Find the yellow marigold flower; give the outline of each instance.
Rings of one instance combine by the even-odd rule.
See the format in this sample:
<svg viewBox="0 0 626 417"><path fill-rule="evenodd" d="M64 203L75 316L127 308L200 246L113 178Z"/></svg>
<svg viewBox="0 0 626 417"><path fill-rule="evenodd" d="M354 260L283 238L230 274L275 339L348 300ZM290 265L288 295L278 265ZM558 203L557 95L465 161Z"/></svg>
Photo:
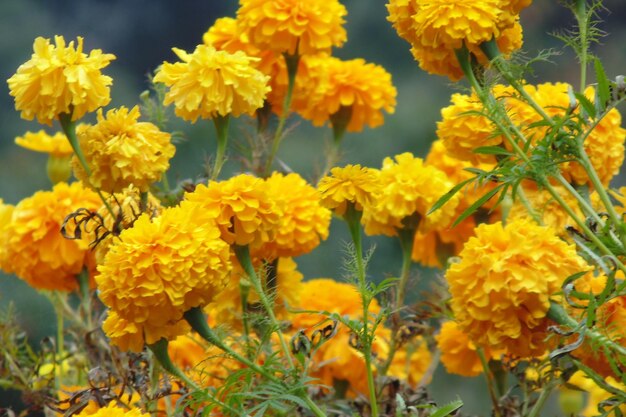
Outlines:
<svg viewBox="0 0 626 417"><path fill-rule="evenodd" d="M455 158L475 164L482 163L495 163L494 155L487 154L480 154L473 152L476 148L484 146L496 146L502 144L503 138L499 135L494 136L495 127L488 117L477 114L483 112L483 105L475 94L467 95L456 93L451 96L451 105L441 110L442 120L437 123L437 136L451 155Z"/></svg>
<svg viewBox="0 0 626 417"><path fill-rule="evenodd" d="M537 225L530 220L516 219L503 226L500 222L490 225L482 224L476 228L476 235L467 242L460 254L460 261L450 266L446 273L446 277L452 297L451 304L454 315L460 327L475 343L496 350L502 349L514 356L527 357L544 353L546 346L545 340L548 321L546 315L550 305L550 297L560 290L563 280L573 274L590 268L576 253L575 247L562 241L548 228Z"/></svg>
<svg viewBox="0 0 626 417"><path fill-rule="evenodd" d="M116 405L115 402L111 402L106 406L101 408L94 412L90 410L84 410L80 413L75 415L77 417L149 417L150 415L144 412L137 408L123 408Z"/></svg>
<svg viewBox="0 0 626 417"><path fill-rule="evenodd" d="M445 267L447 261L450 257L458 255L462 249L466 241L474 235L476 224L473 216L470 216L457 225L452 228L452 221L448 226L434 229L429 231L417 231L414 237L411 257L413 261L418 262L424 266L441 268ZM457 210L456 216L461 214L463 210Z"/></svg>
<svg viewBox="0 0 626 417"><path fill-rule="evenodd" d="M96 277L101 300L124 320L133 323L148 345L170 335L170 328L178 324L186 310L207 305L224 286L231 268L229 246L220 239L220 230L202 206L185 202L179 206L165 209L160 216L152 219L145 213L135 221L132 228L124 230L111 246L98 270L100 274ZM109 329L120 331L120 327L112 323Z"/></svg>
<svg viewBox="0 0 626 417"><path fill-rule="evenodd" d="M267 84L269 79L252 65L258 58L251 57L239 51L232 54L225 51L219 51L208 45L199 45L191 55L177 48L172 49L183 62L173 63L164 62L154 78L154 82L163 82L169 89L165 96L164 105L174 104L176 114L184 119L195 123L198 117L208 119L218 116L252 114L263 105L265 97L270 90Z"/></svg>
<svg viewBox="0 0 626 417"><path fill-rule="evenodd" d="M383 124L383 109L388 113L392 114L395 110L397 92L391 81L391 75L381 66L369 63L362 59L355 59L346 61L330 56L319 56L308 61L308 66L313 80L310 84L310 90L306 92L307 104L299 113L306 119L312 120L314 126L321 126L330 120L332 116L344 108L349 108L351 115L347 130L353 132L361 131L365 125L373 128Z"/></svg>
<svg viewBox="0 0 626 417"><path fill-rule="evenodd" d="M452 321L447 321L443 323L439 333L435 338L439 349L441 353L441 360L445 367L448 373L469 377L477 376L483 372L483 368L479 357L476 351L477 347L468 336L468 335L461 330L456 322ZM493 358L497 359L497 355L493 355L489 348L483 348L483 352L487 361Z"/></svg>
<svg viewBox="0 0 626 417"><path fill-rule="evenodd" d="M281 257L296 257L310 252L319 245L320 240L328 237L331 214L330 210L322 206L320 193L300 176L294 173L286 175L275 173L266 180L267 192L283 213L275 230L273 239L265 243L253 255L269 260Z"/></svg>
<svg viewBox="0 0 626 417"><path fill-rule="evenodd" d="M380 171L374 168L362 167L358 165L347 165L341 168L337 167L331 169L330 174L322 178L318 185L318 189L322 195L322 204L326 207L335 211L339 215L344 215L348 203L353 203L357 211L363 211L363 207L373 204L381 188L380 175Z"/></svg>
<svg viewBox="0 0 626 417"><path fill-rule="evenodd" d="M1 270L6 256L7 256L7 252L6 243L8 239L8 236L4 235L5 232L10 226L13 213L15 206L8 204L4 204L4 200L0 198L0 268Z"/></svg>
<svg viewBox="0 0 626 417"><path fill-rule="evenodd" d="M78 36L76 49L72 40L67 46L62 36L55 36L55 45L51 44L49 39L39 37L35 39L33 47L34 52L30 60L20 66L17 71L8 81L11 96L15 97L15 109L21 111L21 117L28 120L35 118L41 123L50 125L61 113L72 114L72 120L78 120L86 113L108 104L110 100L110 86L113 80L109 77L102 75L100 71L116 57L111 54L104 54L98 49L92 50L88 55L83 52L83 38Z"/></svg>
<svg viewBox="0 0 626 417"><path fill-rule="evenodd" d="M47 153L56 156L64 156L71 155L73 152L72 148L67 138L64 133L58 132L51 136L42 129L37 132L27 132L22 136L16 137L15 142L18 145L22 147L33 151Z"/></svg>
<svg viewBox="0 0 626 417"><path fill-rule="evenodd" d="M175 153L175 147L171 143L171 134L162 131L154 124L147 122L137 122L140 116L139 107L135 106L131 110L123 106L118 109L110 110L104 115L101 109L98 111L97 124L80 130L78 138L87 163L92 170L91 177L86 174L77 157L72 160L75 176L86 184L109 193L120 192L132 184L141 191L147 191L152 183L160 180L161 176L169 167L169 161Z"/></svg>
<svg viewBox="0 0 626 417"><path fill-rule="evenodd" d="M11 220L0 234L0 245L3 249L0 261L0 268L7 273L13 273L37 289L71 291L78 288L77 275L85 268L94 269L94 260L86 242L79 240L70 240L63 237L60 231L66 217L81 207L90 210L96 210L101 203L96 193L84 188L80 183L59 183L50 191L40 191L18 203L12 211ZM72 224L68 224L68 234L73 235Z"/></svg>
<svg viewBox="0 0 626 417"><path fill-rule="evenodd" d="M330 52L331 47L343 45L347 38L346 32L342 25L345 23L344 17L347 13L346 8L337 0L240 0L240 7L237 13L237 19L242 31L248 34L250 41L259 48L271 50L281 53L286 52L293 55L297 52L302 55L312 54L319 51Z"/></svg>
<svg viewBox="0 0 626 417"><path fill-rule="evenodd" d="M588 377L581 371L576 371L568 381L569 384L587 393L584 405L581 405L582 410L577 408L575 415L586 417L592 417L602 415L601 407L601 403L610 399L613 395L596 384L593 380ZM626 385L612 377L607 377L605 381L608 385L613 387L618 390L624 392L626 391ZM626 412L626 405L623 404L618 407L622 414ZM564 392L573 391L569 388L563 387L560 393L562 397ZM580 395L580 391L574 391ZM608 411L609 407L603 407ZM608 415L614 414L610 412Z"/></svg>
<svg viewBox="0 0 626 417"><path fill-rule="evenodd" d="M398 229L404 228L403 221L407 218L415 215L419 216L421 230L426 231L438 227L445 227L453 220L459 201L459 196L454 196L443 207L427 216L427 212L442 195L455 185L447 179L444 173L433 167L424 165L423 160L407 152L396 156L395 160L388 157L384 160L379 179L380 184L385 184L376 200L376 204L366 207L363 213L362 223L365 227L365 232L370 235L383 234L390 236L396 235Z"/></svg>
<svg viewBox="0 0 626 417"><path fill-rule="evenodd" d="M240 330L243 316L240 285L242 279L247 279L247 275L239 266L235 264L228 284L214 299L207 307L206 311L211 319L220 324L227 324L231 327ZM276 286L274 304L276 316L280 318L286 317L288 309L300 304L300 298L302 291L302 284L303 274L297 270L297 263L291 258L279 258L275 282ZM268 273L268 267L263 268L260 262L256 271L261 271L259 277L264 284L264 289L267 285ZM248 296L248 304L260 303L258 295L251 287Z"/></svg>
<svg viewBox="0 0 626 417"><path fill-rule="evenodd" d="M259 246L273 239L281 221L282 211L270 194L266 182L247 174L242 174L222 182L210 181L208 186L202 185L197 186L194 192L184 195L187 200L201 205L205 211L215 218L220 229L222 239L231 245L235 244L240 246L249 245L254 250Z"/></svg>
<svg viewBox="0 0 626 417"><path fill-rule="evenodd" d="M424 2L417 0L390 0L387 6L389 14L388 20L392 23L398 34L412 45L412 53L423 69L431 73L449 76L453 81L461 78L463 74L453 51L466 45L482 62L486 64L487 60L479 48L480 44L495 39L502 51L507 54L521 45L521 27L516 26L519 11L528 5L528 2L513 2L501 0L484 0L469 2L457 0L453 1L439 0Z"/></svg>

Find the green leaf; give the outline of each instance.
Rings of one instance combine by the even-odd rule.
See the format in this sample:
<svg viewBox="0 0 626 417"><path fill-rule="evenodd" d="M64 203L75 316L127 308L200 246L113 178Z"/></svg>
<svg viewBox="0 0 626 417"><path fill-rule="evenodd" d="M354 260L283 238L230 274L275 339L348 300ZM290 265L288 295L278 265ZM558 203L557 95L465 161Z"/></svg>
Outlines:
<svg viewBox="0 0 626 417"><path fill-rule="evenodd" d="M438 408L430 414L430 417L445 417L450 415L454 413L458 410L463 406L463 402L460 400L456 400L439 408Z"/></svg>
<svg viewBox="0 0 626 417"><path fill-rule="evenodd" d="M500 184L485 194L476 201L461 214L455 221L451 227L454 227L478 210L482 205L490 199L502 189L506 184Z"/></svg>
<svg viewBox="0 0 626 417"><path fill-rule="evenodd" d="M580 93L574 93L575 96L589 117L589 118L593 119L595 118L597 113L594 104L587 97Z"/></svg>
<svg viewBox="0 0 626 417"><path fill-rule="evenodd" d="M501 155L514 155L511 152L499 146L482 146L484 147L479 147L473 150L473 153L480 154Z"/></svg>
<svg viewBox="0 0 626 417"><path fill-rule="evenodd" d="M429 215L440 208L444 205L459 191L468 183L474 180L474 178L470 178L456 185L450 190L446 193L431 207L427 213Z"/></svg>
<svg viewBox="0 0 626 417"><path fill-rule="evenodd" d="M594 67L596 75L597 85L597 92L599 100L600 101L596 103L596 107L599 107L600 112L605 110L606 106L610 99L610 93L609 82L605 72L602 64L600 60L596 58L594 61Z"/></svg>

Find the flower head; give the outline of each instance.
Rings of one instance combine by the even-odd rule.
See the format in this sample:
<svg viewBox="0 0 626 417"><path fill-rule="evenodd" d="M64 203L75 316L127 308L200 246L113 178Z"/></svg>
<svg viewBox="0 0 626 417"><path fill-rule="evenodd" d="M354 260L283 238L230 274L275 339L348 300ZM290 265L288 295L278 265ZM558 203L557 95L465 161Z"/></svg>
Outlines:
<svg viewBox="0 0 626 417"><path fill-rule="evenodd" d="M207 305L224 286L231 268L229 247L220 237L220 229L200 205L184 202L180 206L164 209L160 216L153 219L147 214L140 216L130 228L123 231L111 246L98 270L100 274L96 277L101 299L122 320L133 325L124 330L119 321L108 326L111 331L121 331L127 336L131 327L137 330L131 333L144 338L147 344L154 343L163 337L169 337L188 309Z"/></svg>
<svg viewBox="0 0 626 417"><path fill-rule="evenodd" d="M12 211L10 221L0 232L0 268L7 273L14 273L36 289L71 291L78 288L77 276L85 267L92 270L94 266L93 254L89 251L87 243L83 241L66 239L61 233L61 229L67 216L79 209L95 210L102 204L96 194L79 183L59 183L50 191L40 191L18 203ZM72 225L68 223L67 232L72 235Z"/></svg>
<svg viewBox="0 0 626 417"><path fill-rule="evenodd" d="M88 55L83 52L83 38L78 36L76 48L72 40L67 46L62 36L55 36L55 45L51 44L49 39L41 37L36 38L33 47L34 52L30 60L20 66L15 74L8 79L11 96L15 97L15 109L21 111L22 118L29 120L36 118L40 123L49 125L61 114L72 114L72 120L78 120L86 113L108 104L110 100L109 86L113 82L110 77L101 74L101 70L116 57L111 54L104 54L98 49L92 50Z"/></svg>
<svg viewBox="0 0 626 417"><path fill-rule="evenodd" d="M132 184L141 191L147 191L152 183L160 180L162 173L168 169L170 158L175 154L175 147L170 143L171 135L162 131L154 124L147 122L137 122L140 116L139 109L136 105L130 110L125 107L108 111L105 117L101 109L98 113L98 123L79 130L79 140L88 165L93 170L89 177L75 156L73 160L73 166L76 177L92 187L111 193L120 192Z"/></svg>
<svg viewBox="0 0 626 417"><path fill-rule="evenodd" d="M381 185L379 177L380 171L374 168L362 167L358 165L347 165L344 167L336 167L331 169L330 174L322 178L317 186L322 196L322 205L335 211L339 215L344 215L348 203L353 203L357 211L363 211L363 207L373 204L380 189Z"/></svg>
<svg viewBox="0 0 626 417"><path fill-rule="evenodd" d="M337 0L240 0L240 7L237 13L237 20L242 31L248 35L251 43L262 49L272 50L281 53L286 52L293 55L297 52L303 55L310 54L320 51L329 52L332 46L341 46L347 39L346 31L342 26L345 22L344 17L347 13L346 8Z"/></svg>
<svg viewBox="0 0 626 417"><path fill-rule="evenodd" d="M306 91L307 103L299 113L305 118L312 120L314 125L321 126L327 122L343 108L349 109L350 117L347 130L352 132L361 131L365 125L373 128L383 124L383 109L388 113L393 113L395 109L397 92L391 81L391 75L381 66L366 62L362 59L355 59L346 61L330 56L322 55L308 60L309 76L314 82L309 83L310 91Z"/></svg>
<svg viewBox="0 0 626 417"><path fill-rule="evenodd" d="M456 208L459 202L458 196L453 197L440 209L426 216L427 212L442 195L455 185L447 179L444 173L433 167L424 165L423 160L415 157L409 153L404 153L392 158L385 158L379 177L380 184L384 185L376 200L376 204L370 206L364 211L362 221L365 226L365 232L370 235L383 234L390 236L396 235L398 229L402 229L404 220L415 215L419 217L420 228L425 231L439 226L444 227L449 225L454 216Z"/></svg>
<svg viewBox="0 0 626 417"><path fill-rule="evenodd" d="M165 62L155 76L154 81L163 83L170 88L164 98L164 105L174 104L176 114L185 120L195 122L198 117L208 119L218 116L252 114L262 106L266 95L271 90L267 85L269 78L254 67L252 63L258 60L239 51L232 54L225 51L220 51L209 45L199 45L191 55L177 48L172 49L182 61L174 64Z"/></svg>
<svg viewBox="0 0 626 417"><path fill-rule="evenodd" d="M200 185L192 192L185 195L186 200L198 203L211 217L215 218L221 232L221 236L228 244L249 245L253 249L273 239L280 222L282 212L270 195L265 181L246 174L242 174L222 182L210 181L208 186Z"/></svg>
<svg viewBox="0 0 626 417"><path fill-rule="evenodd" d="M322 206L320 202L321 198L320 193L297 174L293 173L286 175L275 173L266 180L267 190L271 198L283 213L275 230L273 239L267 242L253 254L269 260L279 257L293 257L308 253L318 246L321 240L328 237L331 213L328 209Z"/></svg>
<svg viewBox="0 0 626 417"><path fill-rule="evenodd" d="M65 134L58 132L53 135L50 135L43 130L36 132L27 132L22 136L16 136L15 143L23 148L38 152L41 152L60 157L71 155L73 152L72 148Z"/></svg>
<svg viewBox="0 0 626 417"><path fill-rule="evenodd" d="M562 241L548 228L537 225L528 219L511 220L505 227L500 222L489 225L483 224L477 227L475 236L468 241L459 255L460 261L452 265L446 272L446 277L452 297L452 309L459 326L475 343L495 349L502 349L514 356L525 357L542 354L547 347L544 341L548 322L546 315L550 306L550 298L559 290L564 279L575 273L589 269L585 261L576 254L575 247Z"/></svg>

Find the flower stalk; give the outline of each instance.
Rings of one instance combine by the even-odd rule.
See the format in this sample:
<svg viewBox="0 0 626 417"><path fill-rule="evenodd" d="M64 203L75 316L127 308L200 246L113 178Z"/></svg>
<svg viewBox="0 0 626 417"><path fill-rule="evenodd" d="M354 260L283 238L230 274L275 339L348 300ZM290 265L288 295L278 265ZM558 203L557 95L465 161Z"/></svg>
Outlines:
<svg viewBox="0 0 626 417"><path fill-rule="evenodd" d="M217 137L217 150L215 162L211 174L211 180L217 180L218 177L225 162L225 156L228 138L228 132L230 121L229 115L222 116L218 114L213 119Z"/></svg>

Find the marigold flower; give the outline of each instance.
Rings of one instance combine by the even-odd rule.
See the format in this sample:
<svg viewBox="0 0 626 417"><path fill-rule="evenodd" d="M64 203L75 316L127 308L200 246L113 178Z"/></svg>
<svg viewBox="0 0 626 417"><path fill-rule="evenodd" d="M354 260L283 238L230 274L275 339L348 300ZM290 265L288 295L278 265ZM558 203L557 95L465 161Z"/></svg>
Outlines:
<svg viewBox="0 0 626 417"><path fill-rule="evenodd" d="M73 152L72 148L65 134L61 132L58 132L51 136L42 129L37 132L27 132L22 136L15 137L15 143L23 148L38 152L46 153L60 157L71 155Z"/></svg>
<svg viewBox="0 0 626 417"><path fill-rule="evenodd" d="M78 120L86 113L108 104L110 100L110 92L111 78L102 74L101 70L116 57L111 54L103 54L100 49L91 50L89 55L83 53L83 38L78 36L76 49L72 40L67 46L62 36L55 36L55 45L51 44L49 39L39 37L35 39L31 59L20 66L15 74L7 80L11 96L15 97L15 109L21 111L21 117L27 120L37 118L38 122L49 125L61 114L72 114L72 120Z"/></svg>
<svg viewBox="0 0 626 417"><path fill-rule="evenodd" d="M94 266L93 254L89 250L85 241L65 239L60 231L66 216L81 208L96 210L102 204L96 193L84 188L80 183L59 183L50 191L40 191L18 203L12 210L10 222L0 229L0 255L0 268L7 273L13 273L36 289L71 291L78 288L77 276L85 267L91 270ZM68 224L67 232L72 235L72 224ZM5 209L4 222L8 218Z"/></svg>
<svg viewBox="0 0 626 417"><path fill-rule="evenodd" d="M270 90L267 84L269 79L252 65L258 58L251 57L239 51L232 54L225 51L219 51L208 45L199 45L191 55L177 48L172 49L182 61L174 64L165 62L154 77L154 81L163 83L170 88L165 96L164 105L175 104L175 114L184 119L195 123L198 117L208 119L218 116L252 114L263 105L265 97Z"/></svg>
<svg viewBox="0 0 626 417"><path fill-rule="evenodd" d="M297 52L302 55L312 54L319 51L330 52L331 47L343 45L347 38L346 32L342 25L345 23L344 17L347 13L346 9L338 0L240 0L240 7L237 13L237 18L241 31L247 34L252 44L262 49L272 50L279 53L285 52L293 55Z"/></svg>
<svg viewBox="0 0 626 417"><path fill-rule="evenodd" d="M396 352L388 370L388 375L407 382L411 387L416 388L421 382L430 383L430 378L426 381L422 381L432 362L432 355L425 340L421 337L417 337L410 343L399 348ZM382 356L387 356L384 352Z"/></svg>
<svg viewBox="0 0 626 417"><path fill-rule="evenodd" d="M179 206L165 209L160 216L153 219L147 214L140 215L131 228L124 230L110 248L98 270L100 274L96 277L101 300L123 320L134 324L135 330L123 330L119 322L110 323L109 330L144 336L146 344L153 344L163 337L171 336L171 329L181 321L183 314L190 309L207 305L224 286L231 268L229 247L220 237L220 229L200 205L185 202Z"/></svg>
<svg viewBox="0 0 626 417"><path fill-rule="evenodd" d="M100 408L95 412L90 409L84 410L78 414L76 414L76 417L149 417L149 414L145 413L139 409L134 407L129 409L120 407L115 404L115 402L110 402L107 406Z"/></svg>
<svg viewBox="0 0 626 417"><path fill-rule="evenodd" d="M199 203L211 217L215 218L220 229L222 239L231 245L235 244L241 246L250 245L252 252L259 246L273 239L281 221L282 211L270 195L267 184L261 179L246 174L242 174L222 182L210 181L208 186L202 185L197 186L194 192L185 194L185 198L189 201Z"/></svg>
<svg viewBox="0 0 626 417"><path fill-rule="evenodd" d="M363 211L363 207L373 204L381 188L381 184L379 179L380 171L374 168L362 167L358 165L347 165L344 167L335 167L331 169L330 174L322 178L317 186L322 196L322 205L335 211L339 216L345 213L348 203L353 203L357 211Z"/></svg>
<svg viewBox="0 0 626 417"><path fill-rule="evenodd" d="M577 409L575 414L585 417L591 417L601 415L601 404L606 401L612 398L614 395L600 387L590 378L581 371L576 371L567 382L571 386L577 387L580 391L575 391L575 394L582 395L581 390L588 393L583 410ZM626 385L612 377L607 377L604 382L619 391L626 392ZM626 412L626 405L622 404L617 407L622 413ZM562 387L560 395L563 395L564 391L573 391L571 388Z"/></svg>
<svg viewBox="0 0 626 417"><path fill-rule="evenodd" d="M494 155L487 154L480 154L473 152L476 148L484 146L497 146L503 143L503 138L499 135L494 135L495 127L488 117L477 114L483 112L483 105L474 93L470 96L456 93L451 96L451 105L441 110L442 120L437 123L437 136L451 155L455 158L475 164L484 163L495 163Z"/></svg>
<svg viewBox="0 0 626 417"><path fill-rule="evenodd" d="M423 160L407 152L396 156L395 160L389 157L384 160L379 179L380 183L384 185L376 200L376 204L368 206L364 211L362 221L365 227L365 232L370 235L383 234L390 236L395 236L398 229L404 228L403 221L414 214L419 216L421 230L426 231L436 227L445 227L453 220L459 200L458 196L454 196L443 207L427 216L427 212L442 195L455 185L447 179L444 173L433 167L424 165Z"/></svg>
<svg viewBox="0 0 626 417"><path fill-rule="evenodd" d="M452 297L451 306L460 328L477 344L497 350L504 350L513 356L526 357L543 354L547 347L545 341L548 320L546 315L550 306L550 298L559 290L564 279L575 273L589 269L584 260L577 255L574 247L559 239L549 228L536 225L531 220L516 219L503 226L500 222L490 225L482 224L476 228L476 236L468 240L460 254L460 261L450 266L446 273L446 277Z"/></svg>
<svg viewBox="0 0 626 417"><path fill-rule="evenodd" d="M442 324L439 334L435 337L439 349L441 353L441 360L445 367L448 373L469 377L477 376L483 372L483 367L477 352L477 346L459 327L457 323L453 321L447 321ZM487 362L497 355L492 355L490 348L483 348L483 353Z"/></svg>
<svg viewBox="0 0 626 417"><path fill-rule="evenodd" d="M481 44L495 39L502 52L509 53L521 46L521 28L517 22L519 12L531 2L526 1L514 2L499 0L483 0L471 2L438 0L426 2L415 0L390 0L387 6L389 14L388 19L392 23L398 34L412 45L412 53L419 63L421 68L428 72L447 76L454 80L461 78L463 74L455 56L455 50L465 46L476 55L482 63L487 63L487 59L479 48Z"/></svg>
<svg viewBox="0 0 626 417"><path fill-rule="evenodd" d="M171 143L171 134L160 131L156 125L148 122L137 122L140 116L139 107L135 106L131 110L123 106L118 109L109 110L104 117L102 110L98 111L97 124L93 126L88 126L79 131L79 141L87 163L92 171L91 176L87 175L76 156L72 160L75 176L86 184L109 193L120 192L132 184L142 191L147 191L152 183L160 180L161 176L169 167L169 161L175 152L175 147Z"/></svg>
<svg viewBox="0 0 626 417"><path fill-rule="evenodd" d="M372 128L383 125L383 109L388 113L392 114L395 110L397 92L391 81L391 75L381 66L369 63L362 59L356 59L345 61L334 57L322 55L308 60L308 68L311 73L309 77L315 81L308 84L311 89L304 94L307 98L306 105L298 112L306 119L312 120L314 126L322 126L343 108L350 108L351 115L347 130L353 132L361 131L366 124Z"/></svg>
<svg viewBox="0 0 626 417"><path fill-rule="evenodd" d="M452 221L448 226L426 231L417 231L414 237L411 258L413 261L418 262L424 266L431 267L443 268L450 257L458 255L462 249L466 241L474 235L476 224L473 216L471 216L452 228ZM457 212L457 216L461 214L462 210Z"/></svg>
<svg viewBox="0 0 626 417"><path fill-rule="evenodd" d="M320 240L328 237L331 214L330 210L322 206L320 202L320 193L300 176L294 173L286 175L275 173L266 180L267 192L283 213L275 230L273 239L265 243L253 255L269 260L279 257L296 257L310 252L319 245Z"/></svg>

